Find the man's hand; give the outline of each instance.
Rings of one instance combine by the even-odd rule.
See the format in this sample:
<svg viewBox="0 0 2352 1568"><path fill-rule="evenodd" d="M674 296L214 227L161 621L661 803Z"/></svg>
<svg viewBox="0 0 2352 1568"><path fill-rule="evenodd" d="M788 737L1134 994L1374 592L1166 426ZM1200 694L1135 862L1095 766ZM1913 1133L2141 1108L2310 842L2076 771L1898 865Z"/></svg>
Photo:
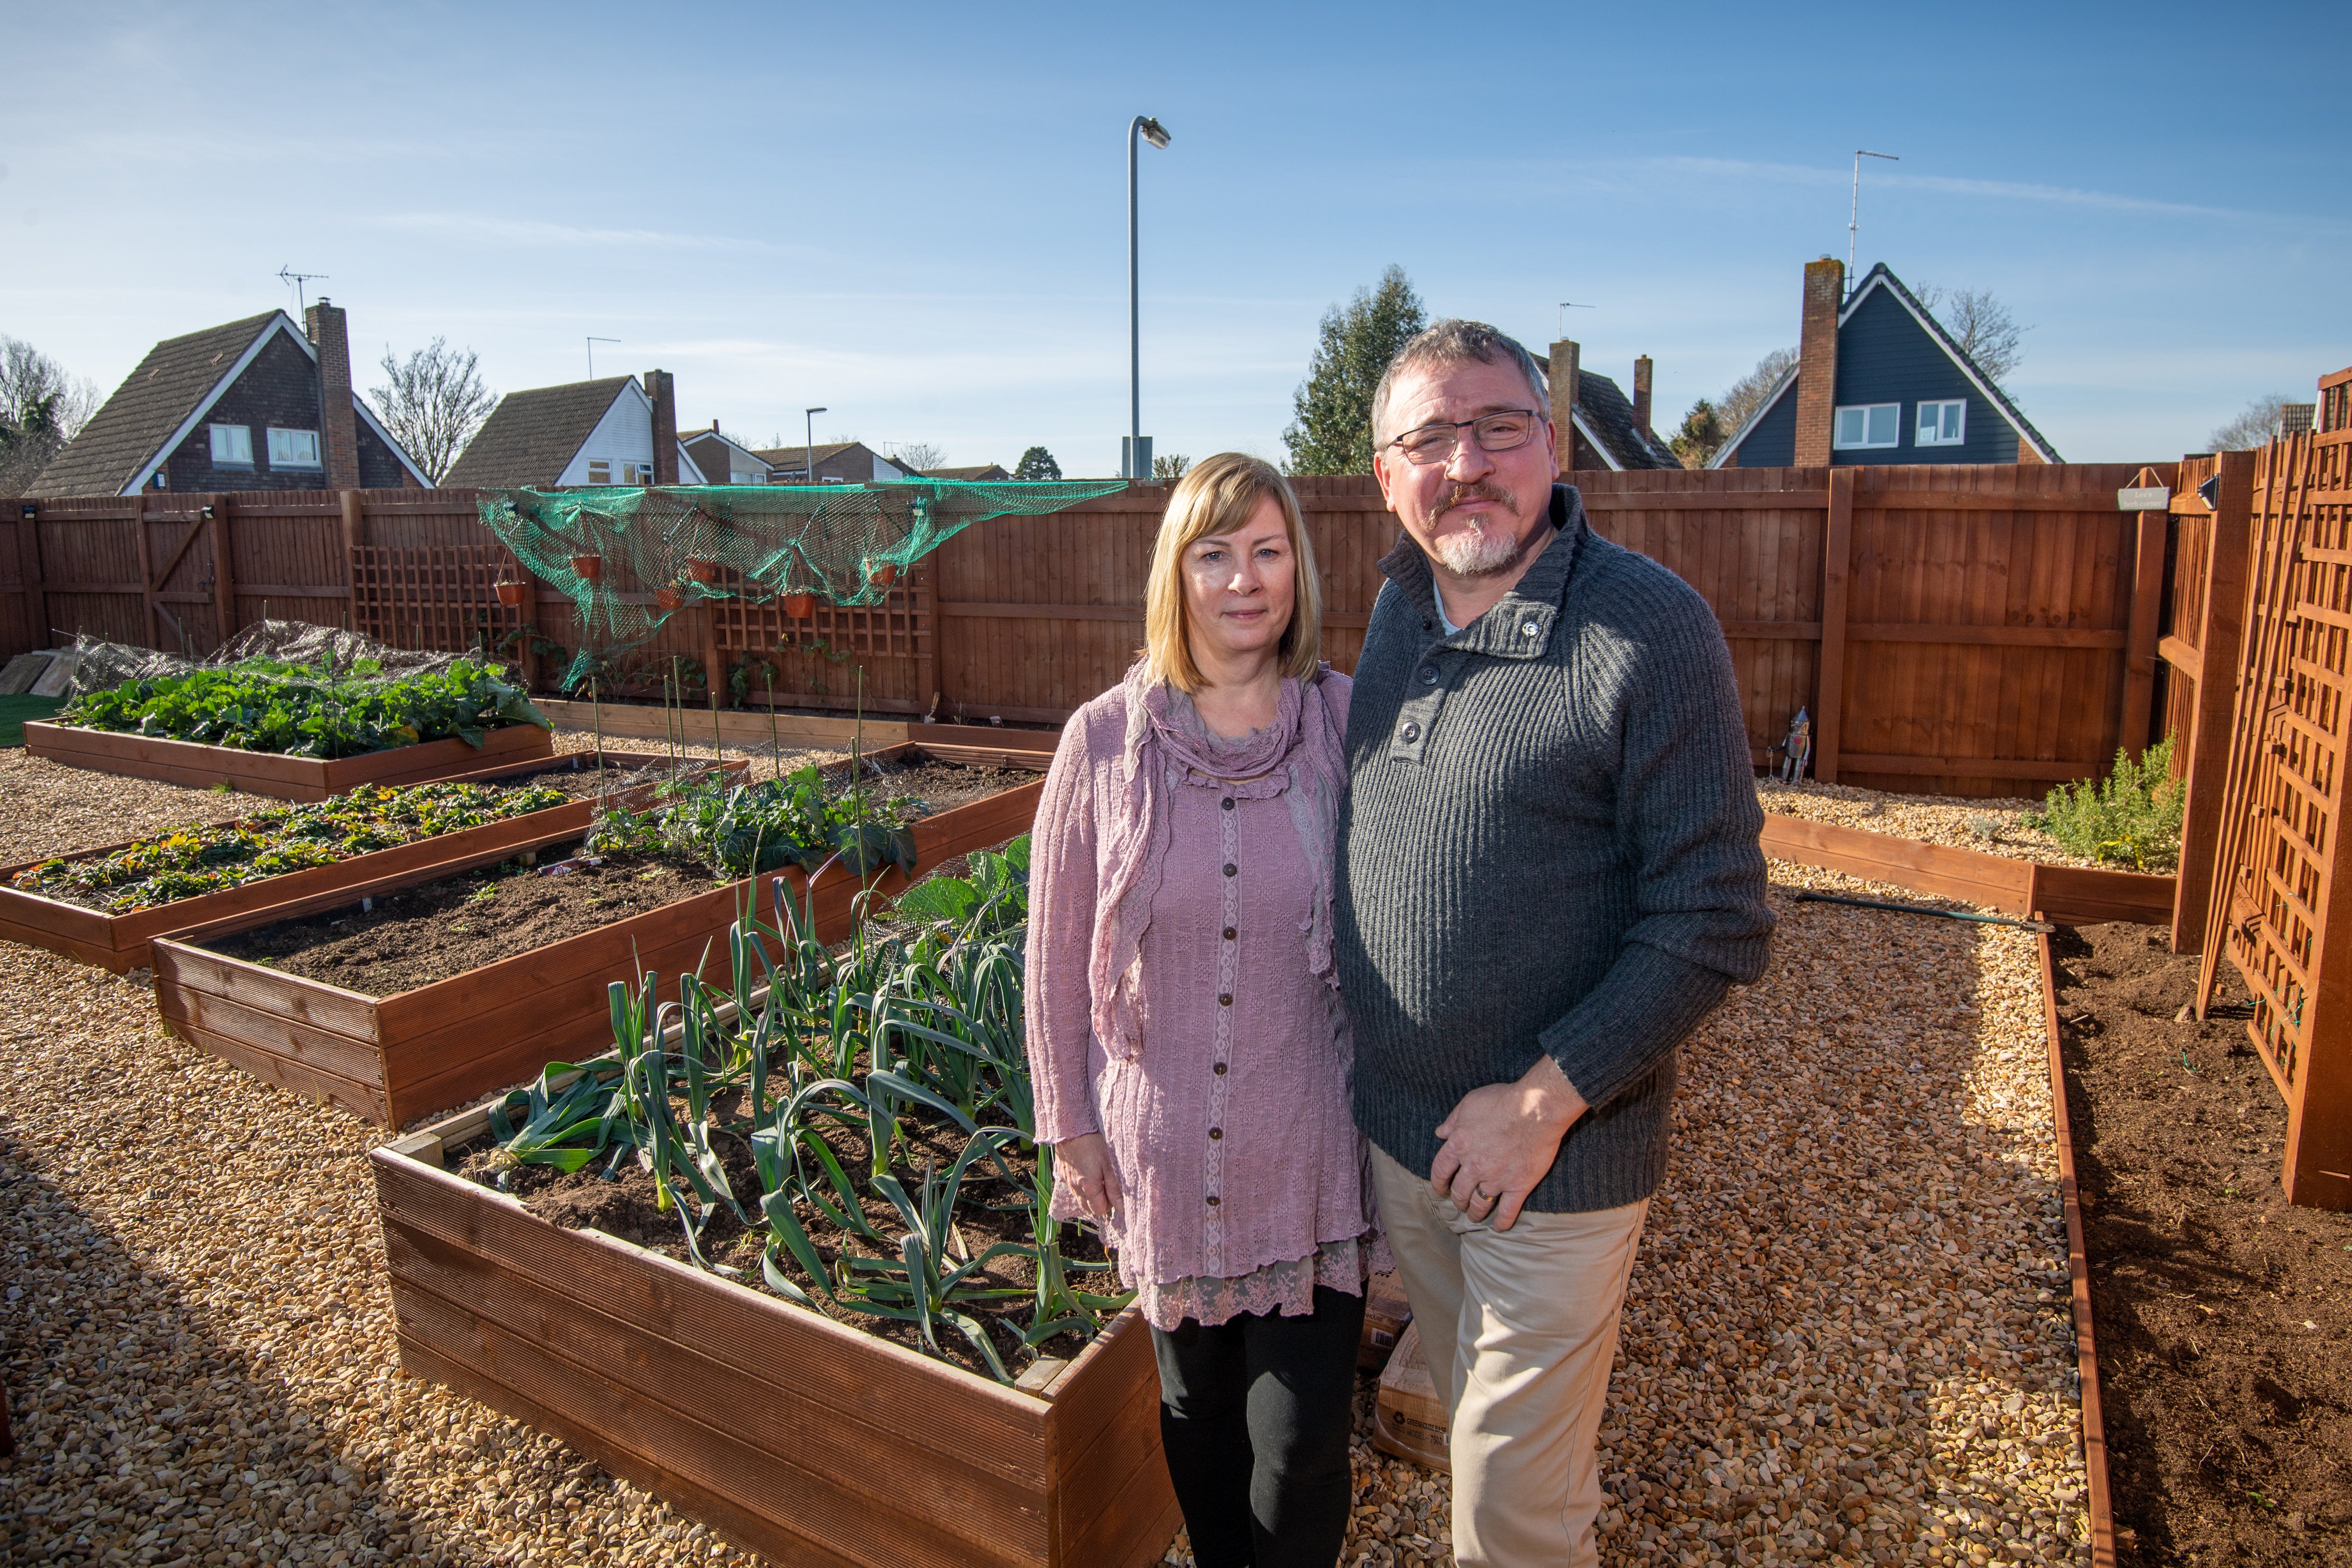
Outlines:
<svg viewBox="0 0 2352 1568"><path fill-rule="evenodd" d="M1098 1132L1080 1135L1054 1144L1058 1179L1068 1182L1083 1210L1097 1221L1113 1220L1123 1205L1124 1193L1104 1136Z"/></svg>
<svg viewBox="0 0 2352 1568"><path fill-rule="evenodd" d="M1527 1197L1549 1173L1563 1136L1589 1107L1548 1052L1519 1080L1481 1088L1469 1092L1434 1131L1444 1141L1433 1163L1431 1186L1474 1220L1489 1218L1496 1230L1511 1229Z"/></svg>

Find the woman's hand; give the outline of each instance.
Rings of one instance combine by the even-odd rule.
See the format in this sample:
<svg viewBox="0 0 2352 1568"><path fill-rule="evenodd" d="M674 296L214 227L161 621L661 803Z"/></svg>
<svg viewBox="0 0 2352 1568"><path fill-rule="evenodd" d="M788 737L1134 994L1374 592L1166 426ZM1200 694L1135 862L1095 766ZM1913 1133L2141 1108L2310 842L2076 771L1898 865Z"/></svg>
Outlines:
<svg viewBox="0 0 2352 1568"><path fill-rule="evenodd" d="M1114 1220L1123 1204L1123 1191L1105 1137L1099 1132L1080 1135L1054 1144L1059 1180L1067 1182L1086 1214L1098 1221Z"/></svg>

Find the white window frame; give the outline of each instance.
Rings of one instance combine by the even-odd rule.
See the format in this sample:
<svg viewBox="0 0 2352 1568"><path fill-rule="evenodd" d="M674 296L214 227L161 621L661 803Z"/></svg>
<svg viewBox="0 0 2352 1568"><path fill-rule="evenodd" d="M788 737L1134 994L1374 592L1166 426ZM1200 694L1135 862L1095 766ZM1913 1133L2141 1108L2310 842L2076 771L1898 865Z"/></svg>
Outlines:
<svg viewBox="0 0 2352 1568"><path fill-rule="evenodd" d="M1838 405L1833 412L1833 450L1885 449L1901 447L1903 404L1893 402L1881 404ZM1891 432L1885 440L1873 440L1868 438L1872 415L1882 410L1890 411ZM1849 414L1860 415L1863 424L1863 440L1849 441L1843 438L1845 420Z"/></svg>
<svg viewBox="0 0 2352 1568"><path fill-rule="evenodd" d="M1915 445L1924 447L1963 445L1966 438L1967 399L1924 400L1919 403L1915 419ZM1957 410L1956 434L1943 434L1945 410ZM1933 427L1929 423L1931 413L1935 418Z"/></svg>
<svg viewBox="0 0 2352 1568"><path fill-rule="evenodd" d="M246 425L215 423L209 426L211 461L214 466L252 468L254 464L251 427Z"/></svg>
<svg viewBox="0 0 2352 1568"><path fill-rule="evenodd" d="M587 484L593 486L609 486L613 483L612 475L612 463L608 460L591 460L587 467Z"/></svg>
<svg viewBox="0 0 2352 1568"><path fill-rule="evenodd" d="M323 469L320 455L320 433L315 430L271 426L267 429L269 465L272 469ZM299 447L307 443L309 456L295 455ZM299 443L294 437L304 438Z"/></svg>

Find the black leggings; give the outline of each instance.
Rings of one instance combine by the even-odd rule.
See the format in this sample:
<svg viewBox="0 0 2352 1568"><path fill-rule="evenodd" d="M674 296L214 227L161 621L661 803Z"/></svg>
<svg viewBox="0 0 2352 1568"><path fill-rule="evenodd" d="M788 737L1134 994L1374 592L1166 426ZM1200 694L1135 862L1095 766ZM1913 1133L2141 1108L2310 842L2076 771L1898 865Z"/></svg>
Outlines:
<svg viewBox="0 0 2352 1568"><path fill-rule="evenodd" d="M1365 1298L1318 1286L1311 1317L1248 1313L1208 1328L1189 1318L1172 1331L1152 1331L1162 1395L1160 1424L1166 1458L1198 1568L1332 1568L1343 1546L1349 1514L1351 1405Z"/></svg>

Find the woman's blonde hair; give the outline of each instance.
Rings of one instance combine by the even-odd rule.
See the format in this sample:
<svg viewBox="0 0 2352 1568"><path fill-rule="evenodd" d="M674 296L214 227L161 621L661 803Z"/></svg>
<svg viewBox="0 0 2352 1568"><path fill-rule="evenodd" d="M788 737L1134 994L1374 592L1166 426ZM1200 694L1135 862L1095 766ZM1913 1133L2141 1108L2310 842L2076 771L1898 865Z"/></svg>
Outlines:
<svg viewBox="0 0 2352 1568"><path fill-rule="evenodd" d="M1191 652L1182 568L1188 545L1202 537L1228 535L1243 528L1264 498L1275 498L1283 513L1296 573L1292 613L1277 649L1282 676L1305 680L1316 675L1320 657L1320 579L1296 495L1282 474L1263 459L1229 451L1211 457L1190 468L1172 490L1153 550L1146 596L1146 647L1142 651L1149 677L1191 695L1205 683Z"/></svg>

